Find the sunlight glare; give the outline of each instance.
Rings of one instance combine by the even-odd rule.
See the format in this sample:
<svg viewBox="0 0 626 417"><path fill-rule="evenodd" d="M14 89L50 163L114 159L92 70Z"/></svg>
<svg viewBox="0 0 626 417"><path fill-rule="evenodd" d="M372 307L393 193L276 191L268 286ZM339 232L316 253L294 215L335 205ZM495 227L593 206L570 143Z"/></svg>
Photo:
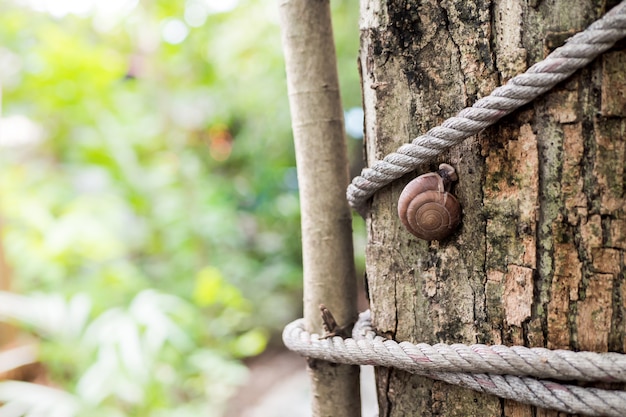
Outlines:
<svg viewBox="0 0 626 417"><path fill-rule="evenodd" d="M217 13L230 11L234 9L238 4L239 0L205 0L205 4L212 13Z"/></svg>
<svg viewBox="0 0 626 417"><path fill-rule="evenodd" d="M22 4L34 10L48 13L54 17L61 18L71 14L83 17L87 17L91 15L103 16L109 18L114 16L118 18L122 17L137 5L138 0L109 0L105 1L95 0L16 0L17 4Z"/></svg>
<svg viewBox="0 0 626 417"><path fill-rule="evenodd" d="M209 11L207 5L200 1L196 0L188 0L185 7L184 17L185 21L189 26L194 27L198 27L202 26L205 22L207 18Z"/></svg>
<svg viewBox="0 0 626 417"><path fill-rule="evenodd" d="M25 116L21 115L13 115L0 118L0 148L17 148L35 145L41 142L45 139L43 128Z"/></svg>
<svg viewBox="0 0 626 417"><path fill-rule="evenodd" d="M166 19L162 24L162 36L164 40L168 43L173 44L178 44L184 41L189 33L189 29L185 23L178 19Z"/></svg>

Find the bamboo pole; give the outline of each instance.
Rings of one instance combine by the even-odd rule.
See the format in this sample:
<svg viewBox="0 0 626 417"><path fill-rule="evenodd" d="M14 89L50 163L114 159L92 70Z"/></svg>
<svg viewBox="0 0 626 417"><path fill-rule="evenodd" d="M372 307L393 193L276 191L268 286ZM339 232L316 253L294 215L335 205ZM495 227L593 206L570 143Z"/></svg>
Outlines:
<svg viewBox="0 0 626 417"><path fill-rule="evenodd" d="M353 323L357 318L355 270L353 256L351 213L345 196L345 192L349 179L345 137L329 4L329 0L281 0L279 4L283 48L285 56L288 87L300 193L304 280L304 317L308 331L323 334L319 306L323 303L331 310L339 325ZM308 361L312 387L314 417L360 417L359 367L333 364L321 361Z"/></svg>

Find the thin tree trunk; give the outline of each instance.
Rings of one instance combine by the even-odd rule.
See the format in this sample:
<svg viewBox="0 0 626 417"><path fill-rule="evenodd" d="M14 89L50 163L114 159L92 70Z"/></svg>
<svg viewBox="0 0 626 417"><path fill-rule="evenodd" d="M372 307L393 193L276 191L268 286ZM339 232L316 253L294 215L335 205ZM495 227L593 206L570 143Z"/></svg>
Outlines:
<svg viewBox="0 0 626 417"><path fill-rule="evenodd" d="M302 218L303 265L304 271L304 315L307 331L323 334L319 305L324 304L332 311L340 326L356 321L356 282L353 256L351 214L344 194L349 180L345 139L329 4L329 0L288 0L280 2L280 13L295 145ZM313 415L317 417L360 417L359 367L309 360L309 371L312 383Z"/></svg>
<svg viewBox="0 0 626 417"><path fill-rule="evenodd" d="M626 288L624 260L626 249L626 73L626 52L622 47L610 51L552 91L459 146L437 161L451 163L461 178L453 190L463 206L463 224L453 236L441 242L421 242L405 231L396 215L397 198L411 174L375 194L368 217L367 271L374 325L380 332L408 342L480 343L624 353L626 349ZM361 0L361 67L365 108L366 151L369 164L435 126L543 58L570 35L585 28L616 2L560 0L549 1L433 1ZM540 410L391 369L377 370L380 416L557 416L556 412ZM435 170L438 163L421 171Z"/></svg>

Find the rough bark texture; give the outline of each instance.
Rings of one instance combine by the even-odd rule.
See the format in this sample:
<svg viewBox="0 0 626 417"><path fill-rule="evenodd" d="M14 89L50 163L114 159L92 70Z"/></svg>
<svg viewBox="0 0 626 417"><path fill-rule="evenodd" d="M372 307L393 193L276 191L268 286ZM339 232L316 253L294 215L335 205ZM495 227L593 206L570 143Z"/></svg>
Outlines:
<svg viewBox="0 0 626 417"><path fill-rule="evenodd" d="M454 149L438 161L452 163L461 179L453 189L463 207L463 224L453 236L441 242L420 242L403 228L396 215L397 199L403 187L414 175L401 179L374 196L368 218L367 274L374 324L378 331L399 340L415 342L475 343L536 346L563 349L626 352L626 270L624 266L626 247L626 70L626 51L622 43L552 91ZM572 34L585 28L616 2L561 0L542 1L388 0L361 0L361 67L365 108L366 151L369 164L446 119L541 59ZM559 413L541 410L393 370L377 370L380 416L555 416ZM421 171L435 170L438 163Z"/></svg>
<svg viewBox="0 0 626 417"><path fill-rule="evenodd" d="M353 252L351 214L345 196L348 179L348 170L346 146L329 4L329 0L281 0L280 7L283 47L285 56L289 97L296 154L301 207L304 283L304 316L308 332L323 334L319 307L323 302L332 312L340 326L356 321L356 284ZM308 365L312 383L313 417L356 417L360 415L359 367L311 360Z"/></svg>

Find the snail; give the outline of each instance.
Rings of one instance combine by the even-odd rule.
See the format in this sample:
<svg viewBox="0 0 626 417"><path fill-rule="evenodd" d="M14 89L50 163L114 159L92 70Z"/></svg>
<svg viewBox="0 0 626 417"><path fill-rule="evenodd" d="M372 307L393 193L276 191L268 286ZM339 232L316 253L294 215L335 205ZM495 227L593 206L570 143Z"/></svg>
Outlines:
<svg viewBox="0 0 626 417"><path fill-rule="evenodd" d="M438 171L422 175L409 182L400 195L398 203L398 214L403 224L409 232L421 239L428 240L442 240L451 234L460 222L461 214L461 207L456 197L449 192L450 184L459 179L453 167L447 164L441 164Z"/></svg>

